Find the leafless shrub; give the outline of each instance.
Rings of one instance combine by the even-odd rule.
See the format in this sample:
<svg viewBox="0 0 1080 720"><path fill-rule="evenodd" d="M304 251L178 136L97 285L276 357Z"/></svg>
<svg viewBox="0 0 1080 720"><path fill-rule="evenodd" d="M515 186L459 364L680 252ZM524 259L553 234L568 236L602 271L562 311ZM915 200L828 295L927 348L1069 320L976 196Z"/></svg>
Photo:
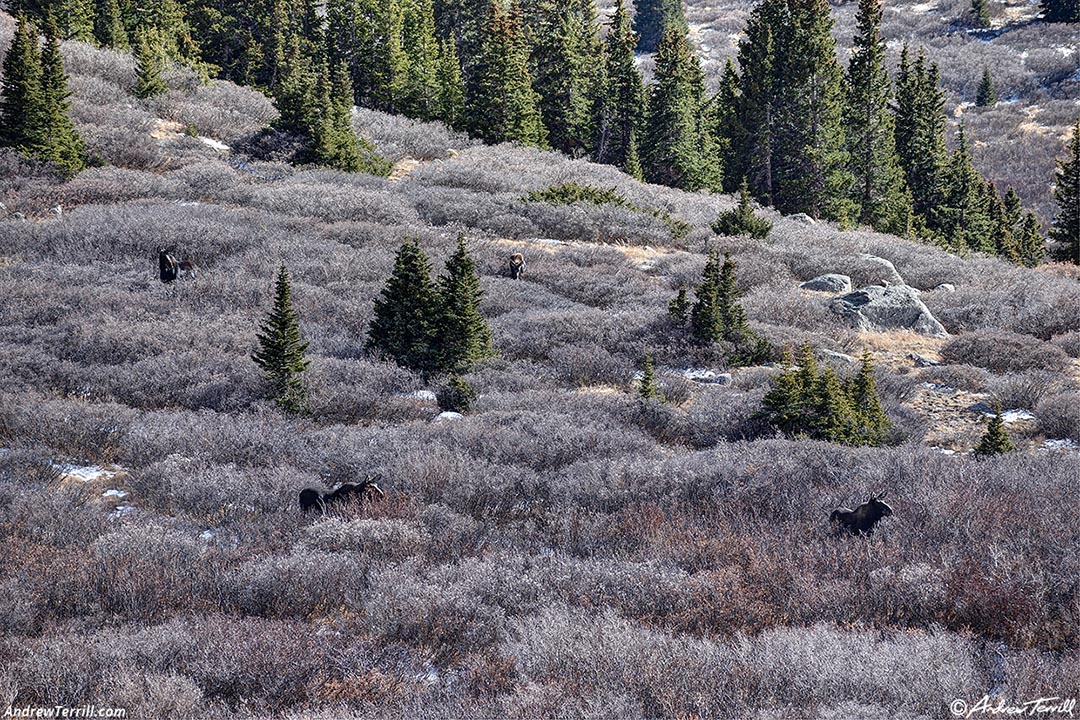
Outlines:
<svg viewBox="0 0 1080 720"><path fill-rule="evenodd" d="M1035 414L1038 421L1039 428L1048 438L1066 438L1080 443L1080 394L1075 391L1066 391L1043 397L1035 407Z"/></svg>
<svg viewBox="0 0 1080 720"><path fill-rule="evenodd" d="M953 338L941 348L942 358L949 363L966 364L984 368L996 372L1021 372L1029 370L1060 370L1069 364L1070 359L1060 348L1032 337L1002 330L980 330Z"/></svg>

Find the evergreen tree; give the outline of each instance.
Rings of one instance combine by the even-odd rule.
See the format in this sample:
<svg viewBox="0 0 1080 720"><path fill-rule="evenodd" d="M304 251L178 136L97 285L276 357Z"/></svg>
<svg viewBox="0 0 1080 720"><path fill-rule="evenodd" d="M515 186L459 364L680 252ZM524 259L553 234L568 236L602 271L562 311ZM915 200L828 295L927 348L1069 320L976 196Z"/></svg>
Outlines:
<svg viewBox="0 0 1080 720"><path fill-rule="evenodd" d="M1042 17L1046 22L1061 23L1076 23L1080 22L1080 0L1041 0L1040 6L1043 14Z"/></svg>
<svg viewBox="0 0 1080 720"><path fill-rule="evenodd" d="M880 445L884 442L891 427L891 423L884 411L876 387L873 362L868 352L864 351L860 361L860 369L851 382L851 398L855 423L855 443L861 445Z"/></svg>
<svg viewBox="0 0 1080 720"><path fill-rule="evenodd" d="M713 231L719 235L732 236L747 236L758 239L764 239L772 229L772 223L765 218L757 216L753 210L747 181L745 177L739 191L739 202L735 209L722 212L712 226Z"/></svg>
<svg viewBox="0 0 1080 720"><path fill-rule="evenodd" d="M595 140L591 68L603 60L594 55L596 47L595 28L589 28L580 10L581 0L539 0L535 16L537 25L531 55L531 73L534 88L539 96L538 105L551 147L572 156L581 156L591 151Z"/></svg>
<svg viewBox="0 0 1080 720"><path fill-rule="evenodd" d="M989 9L987 0L971 0L971 13L973 25L978 28L988 28L991 24Z"/></svg>
<svg viewBox="0 0 1080 720"><path fill-rule="evenodd" d="M441 312L437 331L440 368L462 372L474 363L494 354L491 343L491 332L479 309L482 294L474 260L468 253L463 234L459 235L457 249L447 262L445 275L440 278L439 289Z"/></svg>
<svg viewBox="0 0 1080 720"><path fill-rule="evenodd" d="M93 29L94 38L101 47L123 50L128 49L128 41L122 19L118 0L97 0L97 4Z"/></svg>
<svg viewBox="0 0 1080 720"><path fill-rule="evenodd" d="M55 27L49 19L46 24L45 42L41 56L41 86L43 131L44 135L39 156L51 162L68 176L73 176L85 167L85 150L82 139L69 116L70 103L66 75Z"/></svg>
<svg viewBox="0 0 1080 720"><path fill-rule="evenodd" d="M415 242L405 241L396 255L394 269L374 307L374 317L369 329L367 344L369 351L390 357L402 366L414 370L428 372L437 368L437 355L435 346L436 327L440 313L438 290L431 278L430 264L425 254Z"/></svg>
<svg viewBox="0 0 1080 720"><path fill-rule="evenodd" d="M851 401L838 377L831 367L826 367L818 379L817 395L818 401L811 427L815 437L832 442L849 443L856 443L858 439L854 419L854 409Z"/></svg>
<svg viewBox="0 0 1080 720"><path fill-rule="evenodd" d="M318 78L310 58L302 55L298 42L294 38L289 50L283 70L273 91L275 105L279 114L274 124L282 131L299 135L308 135L313 121L312 111L315 99L314 92Z"/></svg>
<svg viewBox="0 0 1080 720"><path fill-rule="evenodd" d="M41 153L46 141L46 105L42 90L42 71L37 35L24 14L17 16L16 30L3 62L2 91L0 98L0 146L11 147L24 155L35 156Z"/></svg>
<svg viewBox="0 0 1080 720"><path fill-rule="evenodd" d="M1015 235L1016 262L1028 267L1034 267L1045 261L1046 249L1045 241L1040 231L1039 221L1033 213L1027 212Z"/></svg>
<svg viewBox="0 0 1080 720"><path fill-rule="evenodd" d="M616 0L616 6L606 41L605 59L607 64L608 91L598 132L597 151L597 161L617 166L625 172L638 179L642 178L638 144L644 95L642 77L635 64L635 50L637 43L623 0Z"/></svg>
<svg viewBox="0 0 1080 720"><path fill-rule="evenodd" d="M686 32L688 28L682 6L682 0L635 0L635 12L633 20L633 30L639 37L639 50L644 53L657 51L662 40L663 35L669 25L673 25L679 28L681 32Z"/></svg>
<svg viewBox="0 0 1080 720"><path fill-rule="evenodd" d="M251 358L263 370L270 397L289 413L299 413L305 409L307 397L300 377L308 368L311 362L303 358L309 344L302 341L298 318L292 302L290 278L285 266L281 265L276 279L274 305L258 335L259 349Z"/></svg>
<svg viewBox="0 0 1080 720"><path fill-rule="evenodd" d="M783 33L790 23L787 7L784 0L762 0L751 12L746 28L745 36L739 43L738 58L741 71L735 122L732 126L728 144L731 150L726 168L736 173L728 178L748 178L750 192L763 204L774 205L774 140L776 120L774 108L776 104L775 89L778 60L776 56L777 33Z"/></svg>
<svg viewBox="0 0 1080 720"><path fill-rule="evenodd" d="M983 74L977 89L976 98L976 106L981 107L993 106L998 102L998 98L990 72L988 68L984 68Z"/></svg>
<svg viewBox="0 0 1080 720"><path fill-rule="evenodd" d="M738 117L740 96L738 74L730 57L726 61L717 92L710 104L709 129L723 158L722 167L723 190L727 192L734 192L742 188L734 184L738 178L742 177L742 187L748 187L746 175L738 175L739 166L735 143L739 140L740 133Z"/></svg>
<svg viewBox="0 0 1080 720"><path fill-rule="evenodd" d="M135 93L137 97L144 99L151 98L165 93L168 89L162 77L165 62L164 51L159 40L157 32L151 28L143 28L138 31L136 37L135 51L137 84Z"/></svg>
<svg viewBox="0 0 1080 720"><path fill-rule="evenodd" d="M440 77L441 61L439 45L436 36L432 0L411 0L406 7L404 22L404 51L408 59L408 70L402 108L404 114L425 121L437 119L440 114Z"/></svg>
<svg viewBox="0 0 1080 720"><path fill-rule="evenodd" d="M1023 209L1021 199L1014 187L1010 186L1009 187L1004 198L1004 206L1007 224L1012 228L1016 228L1020 223L1023 218Z"/></svg>
<svg viewBox="0 0 1080 720"><path fill-rule="evenodd" d="M669 317L678 324L682 325L686 323L690 307L685 286L681 286L675 298L670 301L668 308Z"/></svg>
<svg viewBox="0 0 1080 720"><path fill-rule="evenodd" d="M366 100L363 104L383 112L398 113L405 107L408 87L410 58L406 53L403 42L404 28L404 15L400 0L372 0L369 5L371 9L372 39L371 57L366 64Z"/></svg>
<svg viewBox="0 0 1080 720"><path fill-rule="evenodd" d="M655 371L653 359L650 353L646 352L644 357L642 374L642 378L639 385L639 396L642 401L656 401L663 403L665 400L655 380Z"/></svg>
<svg viewBox="0 0 1080 720"><path fill-rule="evenodd" d="M921 49L915 62L910 64L906 45L901 56L897 84L896 148L905 173L922 235L937 225L937 209L942 202L945 190L945 173L949 163L945 140L944 96L939 86L937 65L927 66L925 55Z"/></svg>
<svg viewBox="0 0 1080 720"><path fill-rule="evenodd" d="M843 107L842 72L837 60L834 40L831 34L833 24L828 0L789 0L789 24L784 30L776 35L774 88L776 97L774 124L783 130L774 139L773 196L777 209L786 213L805 213L815 218L849 221L853 212L850 201L852 178L848 172L842 120Z"/></svg>
<svg viewBox="0 0 1080 720"><path fill-rule="evenodd" d="M894 118L889 106L892 94L891 85L885 65L885 43L880 33L882 14L882 0L860 0L856 19L857 27L852 55L846 76L845 129L849 159L848 167L854 179L853 201L858 205L858 221L881 232L904 236L910 234L912 223L912 202L896 152Z"/></svg>
<svg viewBox="0 0 1080 720"><path fill-rule="evenodd" d="M480 55L466 102L471 133L489 142L516 141L526 145L545 146L547 138L538 107L539 98L533 89L528 67L527 52L519 18L504 11L499 0L491 0Z"/></svg>
<svg viewBox="0 0 1080 720"><path fill-rule="evenodd" d="M455 412L463 414L469 412L477 399L477 394L473 387L455 373L450 378L447 383L437 394L437 399L440 409L445 412Z"/></svg>
<svg viewBox="0 0 1080 720"><path fill-rule="evenodd" d="M466 125L465 112L465 92L461 70L454 43L450 41L441 44L437 78L439 91L438 104L438 118L451 128L458 130L464 129Z"/></svg>
<svg viewBox="0 0 1080 720"><path fill-rule="evenodd" d="M803 392L800 377L795 367L795 361L790 350L786 348L781 363L783 370L763 399L763 413L769 423L786 435L794 436L799 433L805 415Z"/></svg>
<svg viewBox="0 0 1080 720"><path fill-rule="evenodd" d="M360 151L360 144L352 128L351 117L353 93L347 68L343 62L335 67L332 77L324 62L319 69L312 107L308 109L311 113L309 131L312 147L312 158L317 164L350 172L358 172L366 169Z"/></svg>
<svg viewBox="0 0 1080 720"><path fill-rule="evenodd" d="M1009 452L1016 450L1004 426L1004 422L1002 418L1002 409L999 402L995 409L995 414L989 421L985 432L974 450L975 455L980 458Z"/></svg>
<svg viewBox="0 0 1080 720"><path fill-rule="evenodd" d="M697 59L692 52L684 29L677 23L670 21L657 48L654 82L648 89L646 118L642 144L642 164L646 181L689 190L704 188L721 190L720 167L709 154L705 146L708 134L702 125L703 76Z"/></svg>
<svg viewBox="0 0 1080 720"><path fill-rule="evenodd" d="M722 265L718 253L711 251L704 269L701 282L695 289L695 302L691 312L691 339L696 345L707 346L722 340L724 328L720 308L720 278Z"/></svg>
<svg viewBox="0 0 1080 720"><path fill-rule="evenodd" d="M1056 174L1054 197L1057 207L1057 212L1050 234L1050 239L1056 242L1055 257L1059 260L1080 265L1080 118L1074 126L1066 158L1060 161ZM8 69L5 64L5 78Z"/></svg>
<svg viewBox="0 0 1080 720"><path fill-rule="evenodd" d="M987 212L987 201L984 181L973 166L962 123L958 132L958 146L952 158L947 172L945 194L942 206L938 210L938 224L948 244L955 249L970 249L990 253L996 251L992 234L992 223Z"/></svg>

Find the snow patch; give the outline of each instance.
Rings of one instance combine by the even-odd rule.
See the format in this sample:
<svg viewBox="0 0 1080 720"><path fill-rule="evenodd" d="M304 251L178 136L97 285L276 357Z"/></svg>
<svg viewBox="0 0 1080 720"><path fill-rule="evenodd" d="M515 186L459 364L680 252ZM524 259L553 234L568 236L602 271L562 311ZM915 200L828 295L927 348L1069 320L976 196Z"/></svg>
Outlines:
<svg viewBox="0 0 1080 720"><path fill-rule="evenodd" d="M227 145L213 138L204 136L198 136L198 140L202 142L215 150L224 152L232 149Z"/></svg>
<svg viewBox="0 0 1080 720"><path fill-rule="evenodd" d="M435 392L428 390L418 390L410 392L397 394L398 397L428 401L437 401L437 397Z"/></svg>
<svg viewBox="0 0 1080 720"><path fill-rule="evenodd" d="M1011 409L1002 410L1001 415L1003 422L1007 424L1016 422L1034 420L1035 416L1029 411L1022 409L1015 408ZM987 403L980 402L971 406L969 410L976 412L986 417L994 417L996 413L994 408L990 407Z"/></svg>
<svg viewBox="0 0 1080 720"><path fill-rule="evenodd" d="M112 515L116 517L123 517L128 515L138 510L134 507L129 505L120 505L115 508Z"/></svg>
<svg viewBox="0 0 1080 720"><path fill-rule="evenodd" d="M674 370L688 380L700 383L724 385L730 384L732 380L732 373L720 372L711 369L701 368L683 368Z"/></svg>
<svg viewBox="0 0 1080 720"><path fill-rule="evenodd" d="M561 240L549 238L537 238L532 241L539 244L552 245L566 245L567 243Z"/></svg>
<svg viewBox="0 0 1080 720"><path fill-rule="evenodd" d="M450 411L444 411L435 416L434 421L450 421L462 419L464 417L461 413Z"/></svg>
<svg viewBox="0 0 1080 720"><path fill-rule="evenodd" d="M121 499L127 497L128 493L124 491L117 489L106 489L102 494L102 498L112 498Z"/></svg>
<svg viewBox="0 0 1080 720"><path fill-rule="evenodd" d="M106 480L111 479L119 474L120 470L111 470L98 466L79 466L71 464L54 464L53 466L60 474L62 479L68 479L85 483L100 480Z"/></svg>
<svg viewBox="0 0 1080 720"><path fill-rule="evenodd" d="M1080 444L1070 439L1046 439L1043 444L1043 448L1051 450L1080 450Z"/></svg>

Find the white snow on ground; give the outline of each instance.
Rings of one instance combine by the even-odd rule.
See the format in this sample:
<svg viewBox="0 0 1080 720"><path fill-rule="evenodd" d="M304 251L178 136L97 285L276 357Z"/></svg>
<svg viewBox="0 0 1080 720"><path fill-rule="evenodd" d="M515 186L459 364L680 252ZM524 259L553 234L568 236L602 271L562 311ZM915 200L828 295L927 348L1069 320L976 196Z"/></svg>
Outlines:
<svg viewBox="0 0 1080 720"><path fill-rule="evenodd" d="M444 411L435 416L434 421L443 421L458 420L464 417L461 413L450 411Z"/></svg>
<svg viewBox="0 0 1080 720"><path fill-rule="evenodd" d="M54 464L54 468L60 473L63 478L69 478L81 482L89 482L101 479L110 479L119 474L120 470L108 470L99 466L79 466L71 464Z"/></svg>
<svg viewBox="0 0 1080 720"><path fill-rule="evenodd" d="M213 138L202 136L198 136L198 139L213 149L220 151L229 151L231 147Z"/></svg>
<svg viewBox="0 0 1080 720"><path fill-rule="evenodd" d="M437 401L437 396L433 391L427 390L418 390L410 392L397 394L398 397L428 401Z"/></svg>
<svg viewBox="0 0 1080 720"><path fill-rule="evenodd" d="M1003 420L1006 424L1029 420L1034 420L1035 416L1029 411L1021 409L1008 409L1002 411L1001 415ZM996 413L992 410L988 410L979 408L978 412L987 417L993 417Z"/></svg>
<svg viewBox="0 0 1080 720"><path fill-rule="evenodd" d="M537 238L531 241L538 244L553 245L566 245L567 243L561 240L548 238Z"/></svg>
<svg viewBox="0 0 1080 720"><path fill-rule="evenodd" d="M907 8L897 8L902 12L910 12L920 14L925 14L937 9L936 3L930 2L926 2L911 6Z"/></svg>
<svg viewBox="0 0 1080 720"><path fill-rule="evenodd" d="M699 368L685 368L674 370L687 379L695 382L715 384L729 384L732 378L731 373L719 373L711 369Z"/></svg>
<svg viewBox="0 0 1080 720"><path fill-rule="evenodd" d="M1043 447L1050 450L1080 450L1080 444L1070 439L1048 439L1043 442Z"/></svg>
<svg viewBox="0 0 1080 720"><path fill-rule="evenodd" d="M128 492L116 489L108 489L103 492L102 497L107 498L114 498L121 499L128 496Z"/></svg>
<svg viewBox="0 0 1080 720"><path fill-rule="evenodd" d="M117 517L122 517L132 513L136 511L135 507L128 505L121 505L114 508L113 515Z"/></svg>

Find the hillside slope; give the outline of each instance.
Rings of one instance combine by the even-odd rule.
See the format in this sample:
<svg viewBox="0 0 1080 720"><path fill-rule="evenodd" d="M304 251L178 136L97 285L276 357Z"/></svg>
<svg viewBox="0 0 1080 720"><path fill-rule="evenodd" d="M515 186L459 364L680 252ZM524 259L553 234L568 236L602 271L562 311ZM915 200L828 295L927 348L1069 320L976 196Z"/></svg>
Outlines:
<svg viewBox="0 0 1080 720"><path fill-rule="evenodd" d="M714 236L708 226L733 199L641 184L610 168L514 146L482 147L437 127L361 110L353 121L398 168L388 179L253 160L231 150L275 115L265 97L227 83L202 86L180 71L158 101L135 100L131 59L68 42L75 119L91 150L108 163L63 182L5 152L0 157L0 330L0 696L16 706L94 703L129 708L129 716L450 717L939 717L953 700L998 692L1011 699L1068 694L1080 669L1080 557L1077 362L1080 351L1080 283L1063 267L1020 269L989 258L961 258L907 240L778 217L767 241ZM727 370L673 340L666 306L679 287L700 278L707 245L733 253L749 322L778 348L807 341L826 354L872 352L897 445L871 449L780 438L756 418L775 366L734 369L730 384L694 382L684 370ZM478 263L497 356L465 377L482 394L473 413L441 419L422 378L363 351L373 304L403 239L416 237L439 271L462 230ZM310 417L288 418L263 398L251 355L279 262L288 265L304 338L311 342ZM798 283L826 272L845 273L860 287L884 279L865 253L889 260L951 335L947 338L853 331L827 308L830 296L801 290ZM651 214L613 206L556 206L523 200L527 192L571 181L617 190L640 208L662 210L692 227L684 236ZM321 517L298 512L297 492L377 474L388 498ZM980 461L967 455L982 429L984 392L1034 416L1008 425L1021 451ZM832 538L828 512L885 490L895 512L872 538ZM645 349L654 349L668 406L655 414L640 411L633 378ZM169 247L199 263L198 280L165 286L156 279L157 251ZM504 271L510 252L526 254L527 276L515 282ZM915 368L910 352L943 361L938 367Z"/></svg>

